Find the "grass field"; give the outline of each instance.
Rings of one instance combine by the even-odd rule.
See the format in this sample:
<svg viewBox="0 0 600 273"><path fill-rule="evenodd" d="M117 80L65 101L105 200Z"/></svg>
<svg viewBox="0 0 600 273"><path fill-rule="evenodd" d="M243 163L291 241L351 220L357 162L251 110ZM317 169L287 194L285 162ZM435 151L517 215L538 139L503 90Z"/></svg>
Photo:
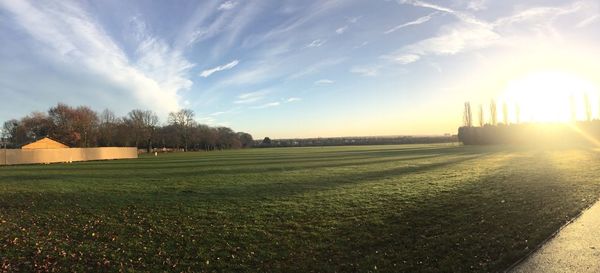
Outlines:
<svg viewBox="0 0 600 273"><path fill-rule="evenodd" d="M47 165L0 167L0 262L4 270L20 270L26 272L51 268L67 271L115 271L342 272L488 272L501 271L524 255L576 214L596 200L600 193L600 153L590 150L562 150L522 149L502 147L466 147L447 145L425 145L260 149L203 153L168 154L131 160Z"/></svg>

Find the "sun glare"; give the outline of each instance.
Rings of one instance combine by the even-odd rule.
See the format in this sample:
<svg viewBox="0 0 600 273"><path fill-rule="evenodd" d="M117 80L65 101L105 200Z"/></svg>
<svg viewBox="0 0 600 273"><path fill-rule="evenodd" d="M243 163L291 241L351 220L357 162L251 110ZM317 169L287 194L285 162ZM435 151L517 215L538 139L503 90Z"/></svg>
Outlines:
<svg viewBox="0 0 600 273"><path fill-rule="evenodd" d="M566 122L572 120L572 113L575 113L577 120L585 119L586 114L586 98L595 118L597 115L596 110L599 106L600 100L597 87L591 82L578 75L566 72L558 71L538 71L513 80L508 83L501 98L501 103L505 103L514 110L509 114L512 123L515 121L517 113L516 108L518 104L520 113L519 120L527 122Z"/></svg>

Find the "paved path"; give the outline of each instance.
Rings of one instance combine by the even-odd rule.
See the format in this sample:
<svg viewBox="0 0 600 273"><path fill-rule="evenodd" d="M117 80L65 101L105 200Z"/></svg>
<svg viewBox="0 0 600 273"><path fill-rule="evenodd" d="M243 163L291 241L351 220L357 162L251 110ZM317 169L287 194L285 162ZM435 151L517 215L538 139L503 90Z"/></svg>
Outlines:
<svg viewBox="0 0 600 273"><path fill-rule="evenodd" d="M600 272L600 201L584 212L580 217L560 231L557 235L520 264L510 271L512 273L534 273L575 272L579 273L596 272Z"/></svg>

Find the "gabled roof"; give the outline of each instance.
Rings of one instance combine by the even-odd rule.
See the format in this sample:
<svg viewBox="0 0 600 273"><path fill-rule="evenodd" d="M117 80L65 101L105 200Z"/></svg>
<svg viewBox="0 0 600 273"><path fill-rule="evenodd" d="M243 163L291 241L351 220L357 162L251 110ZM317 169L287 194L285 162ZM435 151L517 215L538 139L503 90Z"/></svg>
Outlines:
<svg viewBox="0 0 600 273"><path fill-rule="evenodd" d="M51 139L47 137L46 137L39 140L29 144L22 146L21 149L52 149L65 148L69 148L69 147L57 141Z"/></svg>

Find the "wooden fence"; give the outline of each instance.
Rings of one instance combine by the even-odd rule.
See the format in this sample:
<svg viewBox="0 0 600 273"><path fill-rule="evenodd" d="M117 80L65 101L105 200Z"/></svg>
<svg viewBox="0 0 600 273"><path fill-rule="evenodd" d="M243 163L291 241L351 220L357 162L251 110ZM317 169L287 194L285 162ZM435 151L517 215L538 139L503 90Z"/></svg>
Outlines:
<svg viewBox="0 0 600 273"><path fill-rule="evenodd" d="M37 149L33 150L21 149L6 149L0 150L0 165L36 164L41 164L67 162L101 160L103 160L137 158L138 156L136 147L102 147L100 148L70 148L48 149Z"/></svg>

